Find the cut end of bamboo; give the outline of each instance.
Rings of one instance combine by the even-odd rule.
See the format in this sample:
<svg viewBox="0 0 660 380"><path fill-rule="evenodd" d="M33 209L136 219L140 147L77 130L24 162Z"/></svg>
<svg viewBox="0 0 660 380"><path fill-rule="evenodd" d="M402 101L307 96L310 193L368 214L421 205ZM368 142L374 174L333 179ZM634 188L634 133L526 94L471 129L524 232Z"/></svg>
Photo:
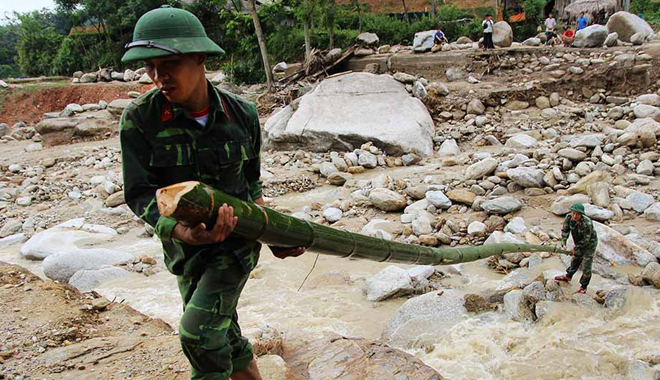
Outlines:
<svg viewBox="0 0 660 380"><path fill-rule="evenodd" d="M161 216L170 217L177 209L179 202L184 195L191 191L201 183L197 181L187 181L189 182L184 182L165 187L157 190L156 195L158 209Z"/></svg>

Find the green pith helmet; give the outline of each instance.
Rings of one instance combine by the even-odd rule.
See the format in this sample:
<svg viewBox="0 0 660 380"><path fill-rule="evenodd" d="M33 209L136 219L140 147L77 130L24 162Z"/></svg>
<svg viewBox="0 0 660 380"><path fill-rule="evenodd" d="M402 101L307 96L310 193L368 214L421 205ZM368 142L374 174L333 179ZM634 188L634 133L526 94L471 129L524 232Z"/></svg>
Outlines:
<svg viewBox="0 0 660 380"><path fill-rule="evenodd" d="M570 210L580 213L584 215L585 213L584 205L582 203L576 202L571 205Z"/></svg>
<svg viewBox="0 0 660 380"><path fill-rule="evenodd" d="M204 53L211 55L223 54L224 50L208 38L202 25L195 15L185 10L173 8L167 4L159 8L148 12L139 19L134 30L133 41L125 46L127 50L122 59L123 63L134 61L154 58L177 54Z"/></svg>

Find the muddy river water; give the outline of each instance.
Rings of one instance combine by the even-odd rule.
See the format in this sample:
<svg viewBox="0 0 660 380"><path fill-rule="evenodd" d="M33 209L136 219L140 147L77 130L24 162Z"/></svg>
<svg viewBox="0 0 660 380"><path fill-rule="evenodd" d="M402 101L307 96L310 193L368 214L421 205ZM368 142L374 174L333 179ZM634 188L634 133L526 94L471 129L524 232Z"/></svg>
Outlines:
<svg viewBox="0 0 660 380"><path fill-rule="evenodd" d="M591 309L568 302L555 303L546 317L535 323L514 322L498 311L467 317L457 324L442 331L429 332L432 344L424 349L407 350L449 379L509 379L513 380L550 379L628 379L628 366L631 361L660 353L660 291L647 288L633 288L627 304L622 310L613 313L601 308ZM377 303L368 302L362 292L364 280L385 268L388 264L320 256L316 267L302 289L298 290L316 259L316 254L308 253L298 258L278 260L264 248L260 264L247 284L239 303L239 318L244 329L268 325L285 334L297 332L316 336L331 332L374 340L379 338L384 327L397 309L407 300L398 299ZM175 276L163 271L149 277L137 273L104 284L96 290L110 299L121 300L149 316L163 319L175 328L182 312ZM470 292L496 289L503 276L488 269L483 261L461 265L462 276L457 276L444 284ZM154 239L142 239L126 236L111 246L138 255L146 254L162 259L161 245ZM16 246L0 250L0 260L21 265L42 276L41 263L22 260ZM550 258L535 270L540 272L551 269L560 270L564 267L558 258ZM590 290L609 289L614 286L595 275ZM305 199L291 198L287 204L295 210L299 204L309 203L313 195ZM577 282L571 286L577 289Z"/></svg>

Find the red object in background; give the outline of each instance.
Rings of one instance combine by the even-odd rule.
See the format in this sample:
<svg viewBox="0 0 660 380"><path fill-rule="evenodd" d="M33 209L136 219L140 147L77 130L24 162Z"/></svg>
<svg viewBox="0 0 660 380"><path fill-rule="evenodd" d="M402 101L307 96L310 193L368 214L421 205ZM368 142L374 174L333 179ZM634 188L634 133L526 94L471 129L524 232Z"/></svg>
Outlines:
<svg viewBox="0 0 660 380"><path fill-rule="evenodd" d="M569 29L570 30L566 30L563 34L565 37L569 38L573 38L575 36L575 32L574 31Z"/></svg>

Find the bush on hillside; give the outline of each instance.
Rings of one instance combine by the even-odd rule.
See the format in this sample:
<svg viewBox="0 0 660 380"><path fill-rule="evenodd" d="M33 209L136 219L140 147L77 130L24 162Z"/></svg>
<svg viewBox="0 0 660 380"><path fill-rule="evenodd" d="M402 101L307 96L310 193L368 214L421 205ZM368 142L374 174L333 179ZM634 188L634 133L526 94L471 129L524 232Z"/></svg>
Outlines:
<svg viewBox="0 0 660 380"><path fill-rule="evenodd" d="M57 75L70 75L76 71L96 71L100 67L106 68L111 67L121 71L121 67L114 67L117 59L121 57L122 52L117 53L115 44L102 40L100 35L90 34L81 34L64 38L52 63L52 74Z"/></svg>

